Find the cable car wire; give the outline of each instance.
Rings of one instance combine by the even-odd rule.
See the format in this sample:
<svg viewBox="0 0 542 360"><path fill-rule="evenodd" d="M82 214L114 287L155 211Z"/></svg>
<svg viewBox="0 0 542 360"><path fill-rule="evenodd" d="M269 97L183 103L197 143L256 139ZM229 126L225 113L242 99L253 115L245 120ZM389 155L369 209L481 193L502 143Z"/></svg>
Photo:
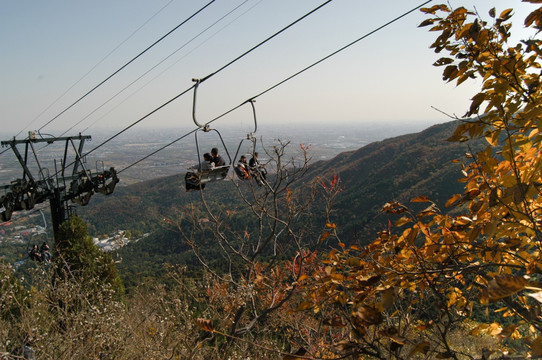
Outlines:
<svg viewBox="0 0 542 360"><path fill-rule="evenodd" d="M299 22L328 4L334 0L328 0L296 20L262 41L228 63L212 73L201 79L198 83L201 83L222 71L248 54L272 39ZM96 150L131 128L171 103L191 90L197 85L194 84L150 112L115 134L87 152L84 156L86 156L92 153Z"/></svg>
<svg viewBox="0 0 542 360"><path fill-rule="evenodd" d="M125 68L130 64L149 50L168 36L201 12L217 0L212 0L201 8L176 26L167 33L157 40L152 44L133 58L94 87L54 117L38 129L38 132L51 123L82 100L87 96L114 76Z"/></svg>
<svg viewBox="0 0 542 360"><path fill-rule="evenodd" d="M216 121L225 116L238 109L247 103L261 96L283 84L304 72L319 64L337 54L343 51L362 40L374 34L420 8L433 1L434 0L427 0L408 11L402 14L382 25L344 46L308 66L286 78L280 81L274 85L261 92L227 111L207 122L206 125ZM136 164L164 149L198 130L197 128L164 146L132 164L117 172L119 173L130 168ZM190 90L188 88L183 94Z"/></svg>
<svg viewBox="0 0 542 360"><path fill-rule="evenodd" d="M58 97L48 106L42 111L27 125L20 131L15 135L15 137L19 136L21 133L27 129L39 118L54 105L61 99L77 85L117 50L130 39L154 18L173 2L175 0L170 0L169 2L156 12L150 17L127 37L108 53L80 78L74 83ZM61 135L60 136L64 135L65 133Z"/></svg>
<svg viewBox="0 0 542 360"><path fill-rule="evenodd" d="M116 172L119 174L124 171L136 165L152 156L168 147L181 140L199 130L199 128L196 128L178 138L163 146L147 155L131 164L122 169Z"/></svg>
<svg viewBox="0 0 542 360"><path fill-rule="evenodd" d="M244 105L244 104L261 96L292 79L296 77L306 71L328 59L352 46L362 40L370 36L406 16L422 7L434 0L428 0L393 19L373 30L355 40L333 52L324 57L308 66L284 79L272 86L252 97L242 103L222 114L218 116L207 122L209 124L221 118Z"/></svg>
<svg viewBox="0 0 542 360"><path fill-rule="evenodd" d="M107 100L84 117L60 135L58 136L63 136L104 106L114 99L135 83L167 60L203 34L250 0L246 0L241 3L207 27L189 40L175 50L141 75L127 85Z"/></svg>
<svg viewBox="0 0 542 360"><path fill-rule="evenodd" d="M183 59L185 58L215 36L227 27L229 26L241 17L247 13L263 1L264 0L259 0L258 2L233 19L228 23L211 35L206 39L191 50L162 71L138 89L131 94L110 110L85 128L80 132L85 132L91 127L108 115L131 97L162 75L167 71L177 64Z"/></svg>

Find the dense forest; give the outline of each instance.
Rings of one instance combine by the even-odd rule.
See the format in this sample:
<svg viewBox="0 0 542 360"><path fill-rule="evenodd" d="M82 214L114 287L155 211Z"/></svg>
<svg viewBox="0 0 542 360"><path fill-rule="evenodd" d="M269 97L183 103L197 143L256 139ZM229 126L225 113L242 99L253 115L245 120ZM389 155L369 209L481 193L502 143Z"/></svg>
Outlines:
<svg viewBox="0 0 542 360"><path fill-rule="evenodd" d="M460 85L476 77L484 81L479 93L474 95L465 116L421 132L376 143L325 162L311 163L309 149L301 145L292 158L286 150L290 144L280 142L264 150L270 171L266 181L222 181L201 191L183 193L183 178L176 176L131 186L65 222L56 233L52 260L30 262L22 278L9 264L0 263L0 358L5 359L358 359L519 359L542 357L541 207L542 161L542 89L540 85L542 42L534 37L542 28L542 6L523 20L534 36L517 44L509 45L512 9L492 10L485 16L464 8L451 9L445 4L421 9L428 17L420 26L435 32L436 40L431 46L441 57L434 65L443 68L443 80ZM93 244L88 233L109 232L120 225L134 233L148 231L154 235L122 248L120 264Z"/></svg>

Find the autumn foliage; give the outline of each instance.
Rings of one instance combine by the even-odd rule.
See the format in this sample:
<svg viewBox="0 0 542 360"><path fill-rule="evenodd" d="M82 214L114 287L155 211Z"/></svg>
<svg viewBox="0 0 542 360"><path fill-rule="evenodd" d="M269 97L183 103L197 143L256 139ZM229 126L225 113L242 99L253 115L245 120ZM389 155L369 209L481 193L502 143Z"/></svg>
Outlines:
<svg viewBox="0 0 542 360"><path fill-rule="evenodd" d="M542 42L534 37L510 47L512 8L499 13L493 8L489 13L490 22L486 22L480 15L465 8L450 9L446 4L422 9L429 17L421 24L439 35L431 47L442 57L433 64L443 68L443 80L459 85L473 78L482 79L481 91L473 96L471 105L450 140L455 142L485 137L487 145L482 151L466 153L461 167L465 192L451 197L443 210L424 196L413 199L409 205L391 201L383 206L383 211L394 221L394 226L381 231L377 239L365 246L339 244L324 260L325 273L315 273L306 291L305 303L329 325L343 329L341 338L324 344L337 357L392 359L427 358L519 358L542 356L542 285L540 277L542 270L542 153L542 89L540 85ZM460 336L473 338L486 334L497 338L501 344L489 342L480 349L456 338L459 331ZM542 25L542 7L525 18L525 25L538 34Z"/></svg>

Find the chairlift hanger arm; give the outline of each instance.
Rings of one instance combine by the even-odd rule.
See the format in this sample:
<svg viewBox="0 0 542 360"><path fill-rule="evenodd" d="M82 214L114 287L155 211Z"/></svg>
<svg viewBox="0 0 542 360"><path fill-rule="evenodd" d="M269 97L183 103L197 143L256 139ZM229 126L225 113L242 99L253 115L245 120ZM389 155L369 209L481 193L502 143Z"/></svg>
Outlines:
<svg viewBox="0 0 542 360"><path fill-rule="evenodd" d="M207 78L199 79L193 78L192 81L196 83L193 87L194 91L193 96L193 106L192 117L195 124L198 128L202 128L206 131L209 131L208 127L210 123L216 119L215 119L203 124L198 121L196 115L196 108L197 90L200 83ZM246 103L250 103L252 108L254 123L254 129L251 134L256 133L257 129L257 120L256 111L254 103L256 102L255 98L250 98L243 103L239 107Z"/></svg>
<svg viewBox="0 0 542 360"><path fill-rule="evenodd" d="M253 134L257 132L257 119L255 106L254 104L256 100L253 98L249 99L245 102L249 102L252 108L254 123L254 129L252 133Z"/></svg>
<svg viewBox="0 0 542 360"><path fill-rule="evenodd" d="M204 128L205 126L205 124L201 124L197 121L196 116L196 107L197 89L198 87L201 82L201 80L199 79L195 79L195 78L191 80L196 83L195 84L193 88L194 88L193 99L193 106L192 117L195 124L199 128Z"/></svg>
<svg viewBox="0 0 542 360"><path fill-rule="evenodd" d="M204 132L208 132L212 131L216 132L220 140L228 158L230 166L232 164L232 160L228 150L224 141L219 131L215 129L211 129L208 125L206 125L201 129L200 130ZM199 143L198 138L198 131L196 131L195 134L196 150L197 148L198 163L201 169L201 155Z"/></svg>

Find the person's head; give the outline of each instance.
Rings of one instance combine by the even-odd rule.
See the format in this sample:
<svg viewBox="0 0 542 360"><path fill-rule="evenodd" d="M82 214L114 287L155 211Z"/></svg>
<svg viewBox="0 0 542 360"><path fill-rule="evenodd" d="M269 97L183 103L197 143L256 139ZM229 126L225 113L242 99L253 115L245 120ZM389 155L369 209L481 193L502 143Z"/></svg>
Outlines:
<svg viewBox="0 0 542 360"><path fill-rule="evenodd" d="M212 161L212 157L211 154L207 153L206 152L203 156L204 160L207 161Z"/></svg>
<svg viewBox="0 0 542 360"><path fill-rule="evenodd" d="M246 156L242 155L240 158L240 162L244 163L248 160L246 160Z"/></svg>
<svg viewBox="0 0 542 360"><path fill-rule="evenodd" d="M257 158L258 156L258 152L254 152L254 158Z"/></svg>
<svg viewBox="0 0 542 360"><path fill-rule="evenodd" d="M214 147L213 149L212 147L211 154L214 156L218 155L218 148Z"/></svg>

